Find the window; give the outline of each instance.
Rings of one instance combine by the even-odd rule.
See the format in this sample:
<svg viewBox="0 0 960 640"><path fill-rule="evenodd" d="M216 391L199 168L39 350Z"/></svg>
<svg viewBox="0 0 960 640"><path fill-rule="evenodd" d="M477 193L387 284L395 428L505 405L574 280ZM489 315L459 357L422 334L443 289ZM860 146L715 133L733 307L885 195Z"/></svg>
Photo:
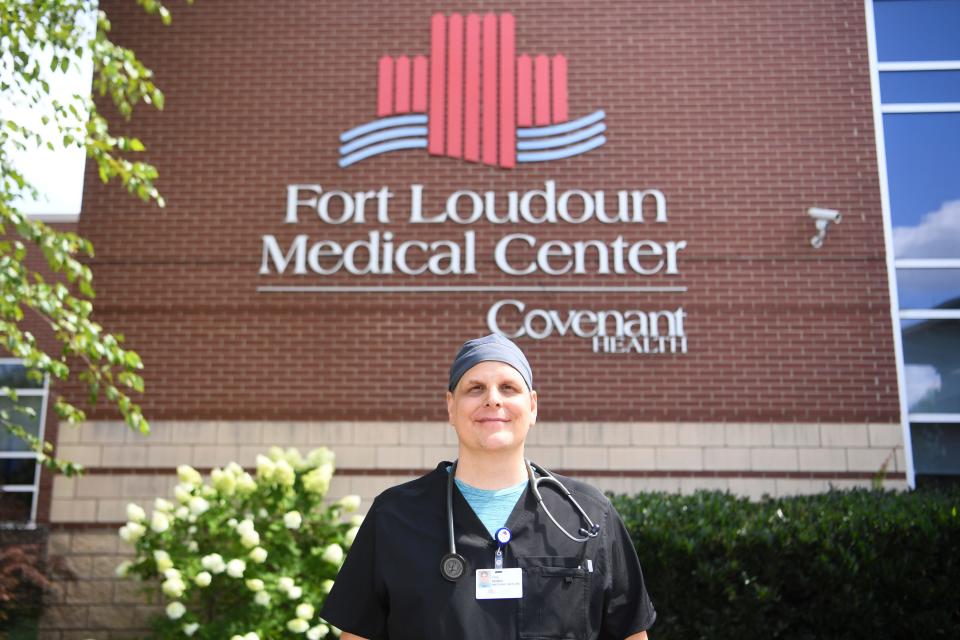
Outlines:
<svg viewBox="0 0 960 640"><path fill-rule="evenodd" d="M960 168L960 37L960 0L866 0L877 127L877 143L889 247L896 285L892 288L898 337L897 348L906 421L904 432L910 484L915 485L960 482Z"/></svg>
<svg viewBox="0 0 960 640"><path fill-rule="evenodd" d="M0 526L32 525L36 518L37 501L40 471L36 454L30 450L27 444L4 428L0 428ZM48 392L46 376L41 382L28 376L26 367L18 360L0 358L0 387L5 387L15 391L18 400L16 404L5 394L0 394L0 409L6 410L11 421L16 422L27 432L42 440L44 436L44 425ZM33 413L25 413L15 409L15 404L22 408L29 408Z"/></svg>

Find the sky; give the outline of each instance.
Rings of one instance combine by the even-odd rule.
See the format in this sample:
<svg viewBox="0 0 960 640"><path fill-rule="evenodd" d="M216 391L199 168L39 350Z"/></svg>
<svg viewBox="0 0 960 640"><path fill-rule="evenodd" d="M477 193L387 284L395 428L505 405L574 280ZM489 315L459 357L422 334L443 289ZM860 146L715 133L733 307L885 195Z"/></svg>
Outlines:
<svg viewBox="0 0 960 640"><path fill-rule="evenodd" d="M22 201L18 203L21 210L31 214L42 214L46 216L67 215L77 216L80 212L85 156L83 149L76 147L65 149L60 146L53 151L33 148L22 154L12 149L11 154L19 169L42 194L40 199ZM66 72L49 72L49 63L52 51L38 53L44 74L51 87L50 100L65 102L74 94L89 95L91 89L93 69L92 59L89 55L73 64ZM11 104L5 96L0 95L0 110L3 116L41 132L49 139L55 141L61 138L54 125L42 126L39 110ZM90 29L94 24L91 16Z"/></svg>

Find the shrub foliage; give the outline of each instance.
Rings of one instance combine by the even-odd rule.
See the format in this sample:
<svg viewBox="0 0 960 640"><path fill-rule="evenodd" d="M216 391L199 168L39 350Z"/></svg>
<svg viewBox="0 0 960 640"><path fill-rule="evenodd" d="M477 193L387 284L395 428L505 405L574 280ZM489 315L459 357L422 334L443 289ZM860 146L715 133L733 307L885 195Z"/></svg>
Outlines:
<svg viewBox="0 0 960 640"><path fill-rule="evenodd" d="M258 456L255 476L234 463L213 470L207 483L195 469L185 465L178 468L180 483L174 490L174 501L157 498L150 516L137 504L128 505L128 523L120 529L120 536L135 547L135 558L118 566L118 575L137 577L152 591L158 583L166 609L154 622L155 638L185 638L209 640L258 640L302 637L313 640L340 633L317 616L363 518L343 518L359 506L359 496L347 496L331 504L324 501L334 470L334 455L324 447L313 451L304 459L297 450L272 448L268 456Z"/></svg>
<svg viewBox="0 0 960 640"><path fill-rule="evenodd" d="M723 493L701 492L688 496L656 493L613 497L637 548L659 618L652 632L658 640L690 640L720 637L753 638L947 638L960 634L960 491L899 493L859 490L752 502Z"/></svg>

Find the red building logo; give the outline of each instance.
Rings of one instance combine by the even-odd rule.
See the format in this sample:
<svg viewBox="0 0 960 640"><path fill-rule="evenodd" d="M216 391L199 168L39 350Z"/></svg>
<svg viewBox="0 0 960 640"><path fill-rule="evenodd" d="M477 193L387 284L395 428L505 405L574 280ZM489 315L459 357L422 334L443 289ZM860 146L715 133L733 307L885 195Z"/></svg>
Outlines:
<svg viewBox="0 0 960 640"><path fill-rule="evenodd" d="M547 161L576 156L605 144L604 111L599 111L571 121L568 115L567 59L562 55L516 55L514 18L510 13L455 15L433 14L431 21L431 55L380 57L378 70L377 119L341 134L339 166L346 167L373 156L404 149L427 149L430 154L510 169L521 163Z"/></svg>

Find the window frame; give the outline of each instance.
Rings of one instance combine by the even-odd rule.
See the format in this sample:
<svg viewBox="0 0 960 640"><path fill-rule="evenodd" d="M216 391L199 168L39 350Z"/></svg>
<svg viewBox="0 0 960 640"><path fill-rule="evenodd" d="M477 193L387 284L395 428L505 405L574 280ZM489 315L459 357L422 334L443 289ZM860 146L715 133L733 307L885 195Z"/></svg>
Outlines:
<svg viewBox="0 0 960 640"><path fill-rule="evenodd" d="M31 451L20 451L0 450L0 459L34 459L34 471L32 484L8 484L0 485L0 492L7 493L32 493L31 505L29 519L25 521L0 521L0 528L22 528L31 529L36 528L36 524L41 474L42 470L38 458L38 453ZM41 442L45 440L45 431L49 393L49 376L44 374L42 387L34 388L14 388L18 397L41 397L41 402L38 418L39 422L37 436ZM22 359L7 357L0 357L0 365L20 365L26 368Z"/></svg>
<svg viewBox="0 0 960 640"><path fill-rule="evenodd" d="M960 423L960 413L910 413L907 397L906 378L902 330L902 320L960 319L960 309L901 309L897 284L897 270L920 269L960 269L960 259L924 258L897 259L894 255L892 217L883 115L892 114L960 113L960 102L911 102L882 103L879 74L886 72L960 70L960 60L918 60L879 61L874 4L883 0L864 0L868 51L875 134L888 278L899 394L899 400L908 486L916 488L916 475L913 452L911 423Z"/></svg>

